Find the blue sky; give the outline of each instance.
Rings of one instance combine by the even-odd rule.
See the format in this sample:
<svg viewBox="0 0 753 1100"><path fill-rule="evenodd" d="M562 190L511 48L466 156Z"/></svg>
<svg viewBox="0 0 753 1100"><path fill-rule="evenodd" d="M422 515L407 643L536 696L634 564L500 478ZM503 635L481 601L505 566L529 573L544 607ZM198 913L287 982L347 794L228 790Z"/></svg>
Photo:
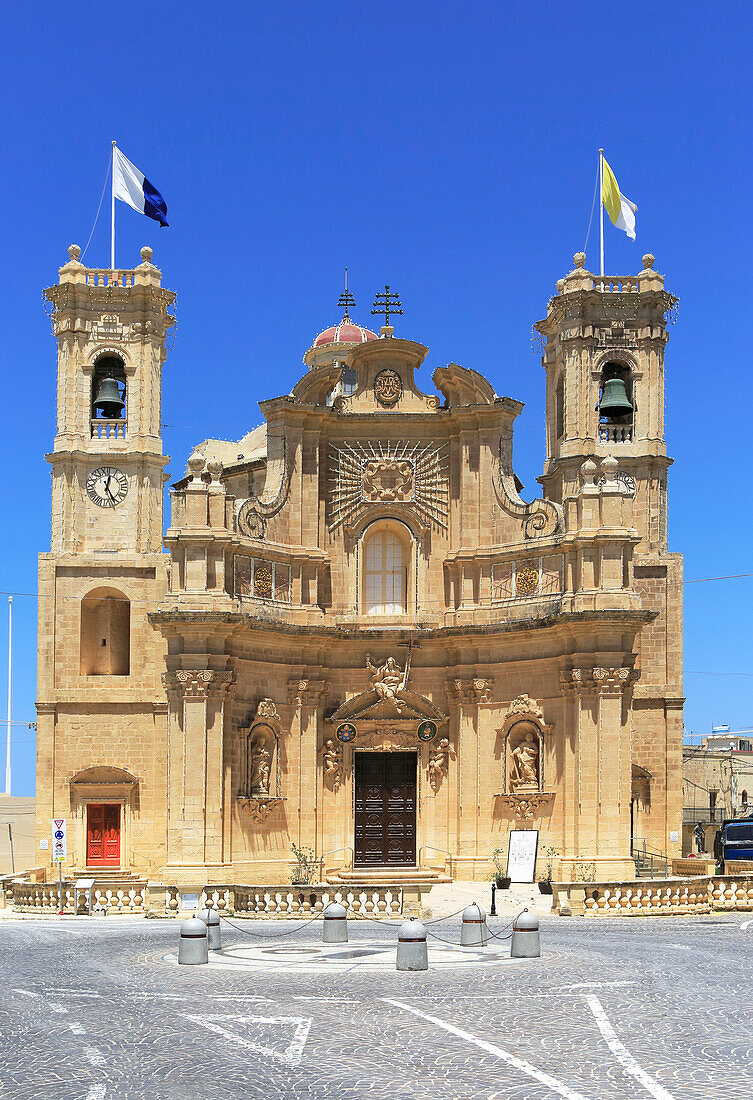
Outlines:
<svg viewBox="0 0 753 1100"><path fill-rule="evenodd" d="M0 353L4 382L0 414L5 473L0 512L4 537L0 591L35 593L37 552L49 549L50 475L44 457L53 439L56 357L40 290L55 281L70 241L85 245L100 197L112 138L166 196L171 228L163 229L119 203L117 264L132 267L148 242L168 286L178 292L176 341L164 371L164 436L172 477L180 476L193 443L211 435L236 439L260 421L257 400L288 391L302 372L301 358L316 332L334 321L346 263L360 319L368 321L373 294L387 282L400 291L405 312L395 331L430 346L423 386L435 366L454 360L489 375L498 392L526 401L515 440L516 470L532 494L544 459L543 375L530 330L586 236L599 145L603 145L623 191L638 205L637 243L607 225L606 260L609 273L635 274L648 250L681 303L667 352L667 439L675 464L670 475L670 548L684 552L687 579L752 572L750 495L751 137L753 74L749 59L753 8L744 4L638 2L619 9L600 3L276 3L135 3L3 6L0 134L5 268ZM753 578L685 585L686 728L705 732L714 721L753 726ZM36 600L21 594L14 601L14 721L34 721ZM34 732L17 725L13 793L34 793ZM93 266L108 265L107 199L85 260ZM0 713L5 714L6 608L0 597ZM592 228L588 266L598 264L598 235Z"/></svg>

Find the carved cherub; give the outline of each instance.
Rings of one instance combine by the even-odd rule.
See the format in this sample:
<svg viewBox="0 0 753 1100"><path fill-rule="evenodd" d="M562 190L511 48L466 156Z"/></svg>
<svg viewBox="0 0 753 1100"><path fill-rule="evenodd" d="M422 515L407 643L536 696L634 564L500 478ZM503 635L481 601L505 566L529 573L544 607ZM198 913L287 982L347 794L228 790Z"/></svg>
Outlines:
<svg viewBox="0 0 753 1100"><path fill-rule="evenodd" d="M323 773L325 782L329 783L333 788L337 788L340 784L342 779L342 760L340 752L333 739L328 739L324 744L321 750L321 754L323 762Z"/></svg>
<svg viewBox="0 0 753 1100"><path fill-rule="evenodd" d="M451 751L450 742L448 738L442 738L431 751L429 762L429 776L432 787L436 790L441 783L443 777L447 775Z"/></svg>

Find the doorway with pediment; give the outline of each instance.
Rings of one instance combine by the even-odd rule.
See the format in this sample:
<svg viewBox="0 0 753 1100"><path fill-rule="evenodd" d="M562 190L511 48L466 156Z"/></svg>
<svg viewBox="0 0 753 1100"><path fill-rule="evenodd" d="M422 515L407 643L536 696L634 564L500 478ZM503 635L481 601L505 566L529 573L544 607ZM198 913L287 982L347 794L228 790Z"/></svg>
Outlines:
<svg viewBox="0 0 753 1100"><path fill-rule="evenodd" d="M354 846L356 867L412 867L416 865L418 752L414 751L355 751L354 756L354 815L355 835Z"/></svg>

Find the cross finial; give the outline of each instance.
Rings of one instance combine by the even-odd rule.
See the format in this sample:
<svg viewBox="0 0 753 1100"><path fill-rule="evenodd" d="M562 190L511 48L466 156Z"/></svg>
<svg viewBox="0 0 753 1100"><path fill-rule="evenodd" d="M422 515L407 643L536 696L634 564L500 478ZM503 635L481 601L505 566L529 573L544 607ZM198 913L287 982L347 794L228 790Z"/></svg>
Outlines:
<svg viewBox="0 0 753 1100"><path fill-rule="evenodd" d="M389 328L389 321L390 315L402 315L403 311L398 292L391 291L389 284L385 284L385 293L377 293L373 304L374 306L371 311L372 315L385 315L385 326Z"/></svg>
<svg viewBox="0 0 753 1100"><path fill-rule="evenodd" d="M338 304L339 308L344 308L344 319L350 320L349 309L351 307L355 307L356 304L354 296L348 291L348 269L346 265L345 270L345 288L339 299Z"/></svg>

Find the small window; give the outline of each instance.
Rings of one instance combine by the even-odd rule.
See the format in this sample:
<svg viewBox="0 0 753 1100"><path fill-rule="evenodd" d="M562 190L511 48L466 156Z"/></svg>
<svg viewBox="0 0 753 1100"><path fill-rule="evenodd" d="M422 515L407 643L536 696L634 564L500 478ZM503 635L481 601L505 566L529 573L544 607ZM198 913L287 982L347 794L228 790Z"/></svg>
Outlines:
<svg viewBox="0 0 753 1100"><path fill-rule="evenodd" d="M405 541L390 527L380 527L366 536L364 547L363 586L364 594L363 605L365 615L395 615L405 613L407 609L407 576L408 548Z"/></svg>
<svg viewBox="0 0 753 1100"><path fill-rule="evenodd" d="M80 674L85 676L106 675L128 676L130 669L130 602L124 594L114 589L100 588L90 592L81 602L80 647Z"/></svg>
<svg viewBox="0 0 753 1100"><path fill-rule="evenodd" d="M743 808L747 808L748 804L748 793L746 789L743 789L741 796L741 800Z"/></svg>

